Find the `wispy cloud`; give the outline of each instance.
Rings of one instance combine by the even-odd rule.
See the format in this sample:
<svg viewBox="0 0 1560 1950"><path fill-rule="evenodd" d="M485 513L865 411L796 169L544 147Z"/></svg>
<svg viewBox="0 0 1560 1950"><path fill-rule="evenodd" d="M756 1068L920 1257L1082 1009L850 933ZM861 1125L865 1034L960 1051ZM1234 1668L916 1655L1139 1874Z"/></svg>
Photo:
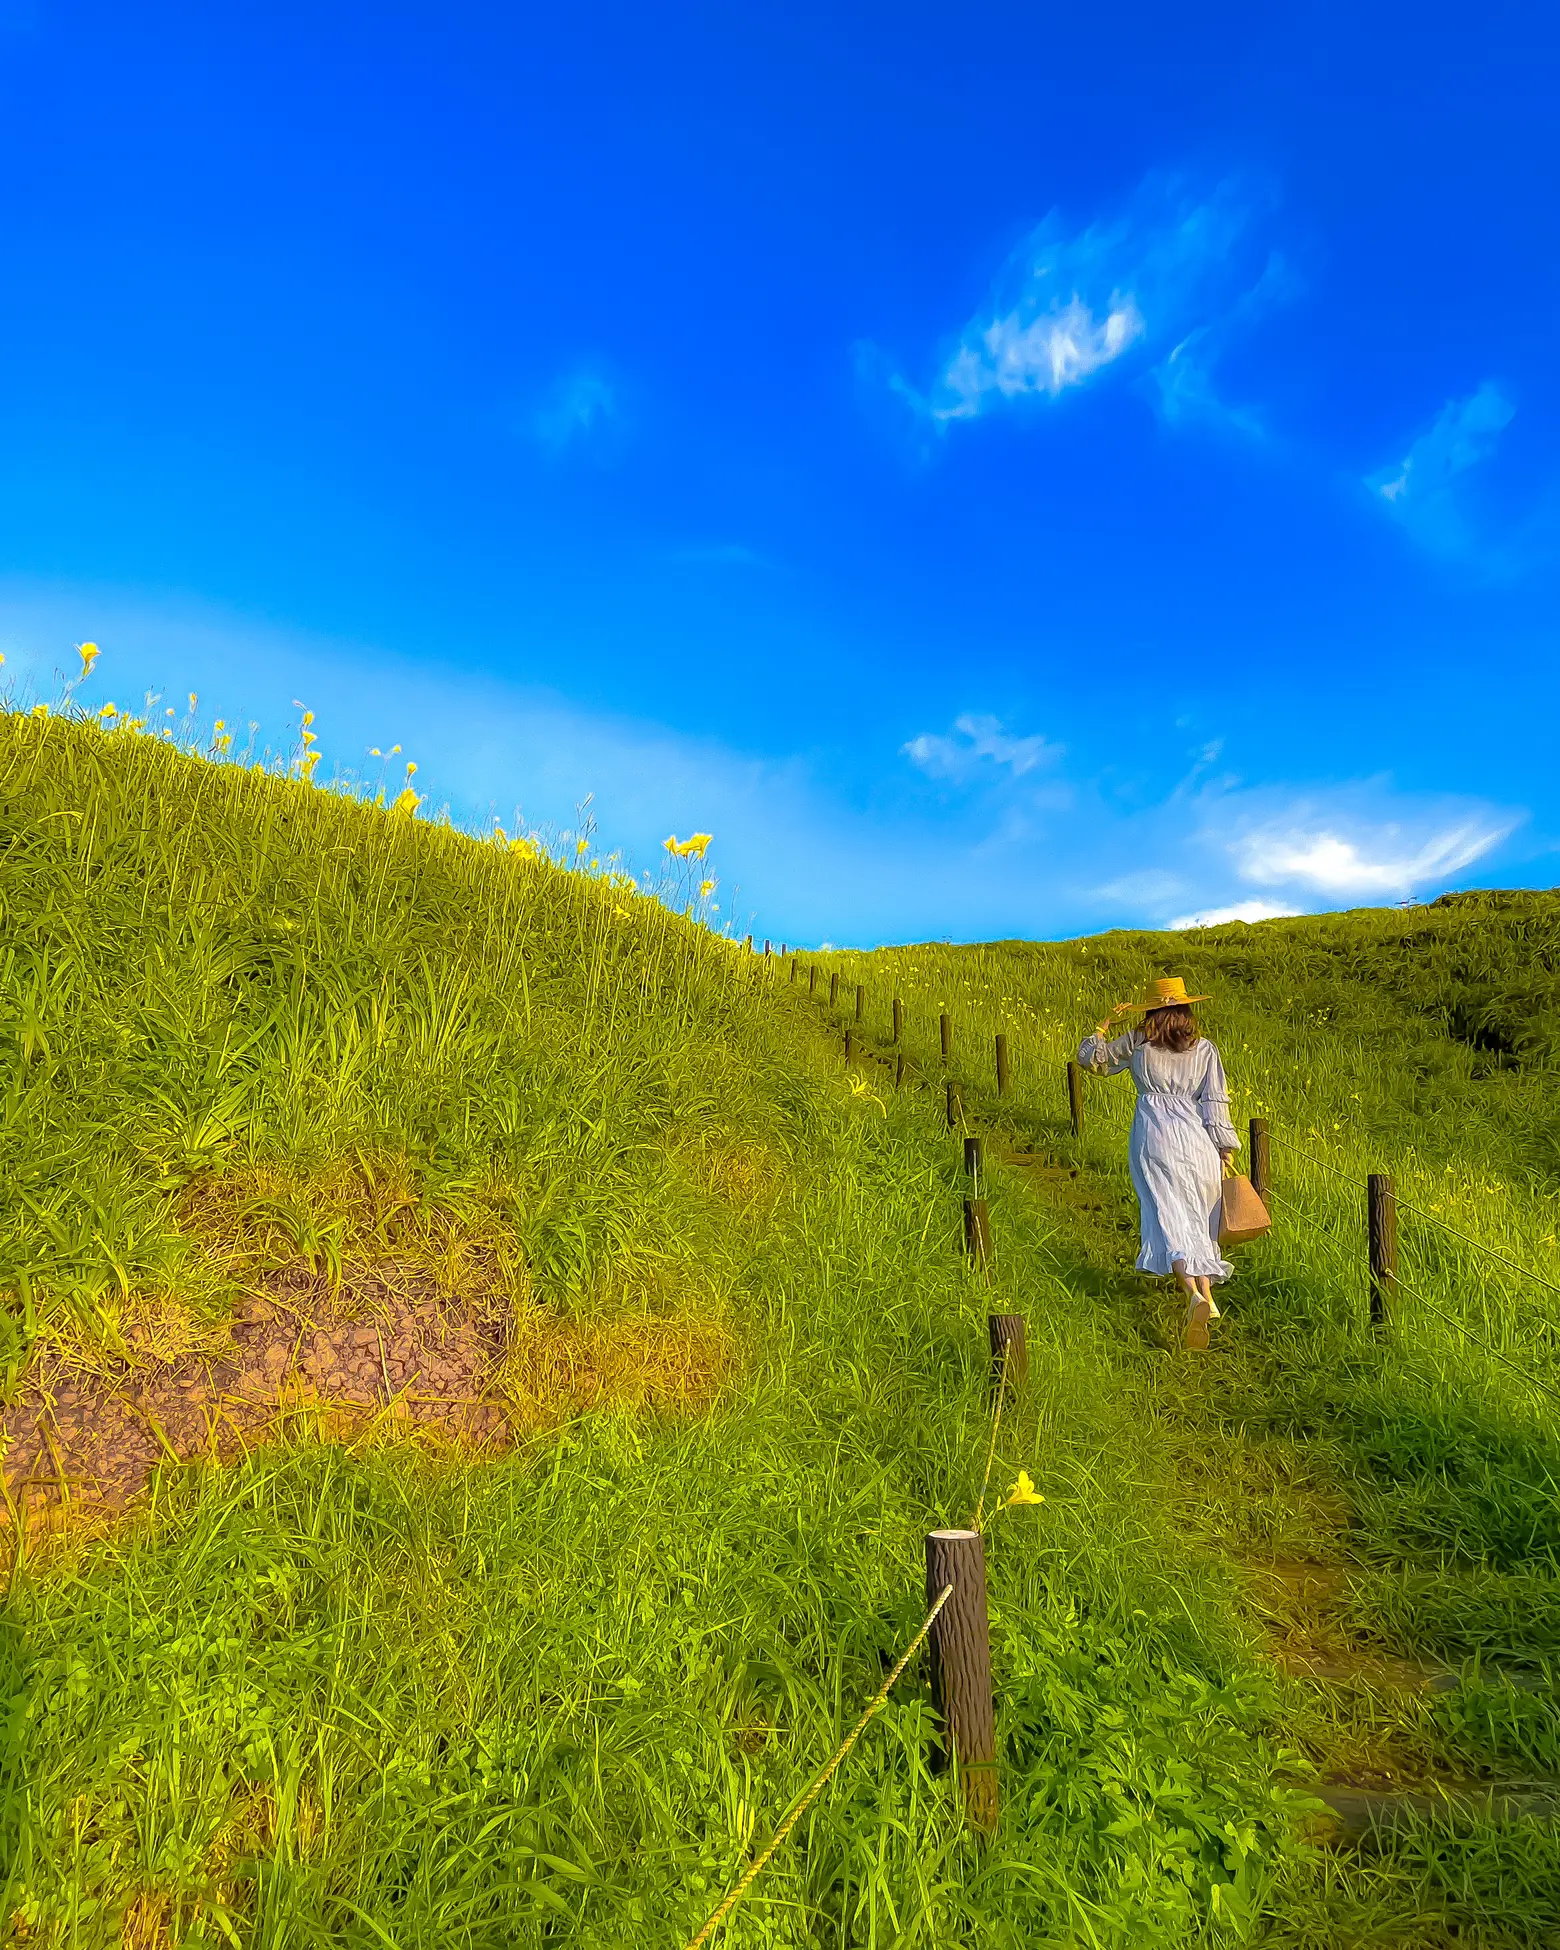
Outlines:
<svg viewBox="0 0 1560 1950"><path fill-rule="evenodd" d="M952 735L922 733L901 747L902 753L931 777L963 783L979 775L986 764L999 771L1005 768L1016 780L1059 757L1065 748L1037 734L1023 737L1009 736L996 716L964 714L955 719Z"/></svg>
<svg viewBox="0 0 1560 1950"><path fill-rule="evenodd" d="M1256 826L1235 838L1229 849L1240 878L1250 884L1304 886L1331 898L1404 896L1429 883L1458 875L1509 836L1519 817L1487 808L1441 821L1422 817L1414 823L1352 824L1327 811L1300 805L1278 819Z"/></svg>
<svg viewBox="0 0 1560 1950"><path fill-rule="evenodd" d="M1230 329L1279 297L1285 286L1274 258L1255 242L1255 228L1267 200L1246 182L1231 179L1200 195L1175 178L1152 176L1118 215L1070 232L1054 211L1029 236L999 274L990 304L966 324L931 391L923 396L900 377L889 382L936 423L969 420L1016 402L1056 399L1139 353L1154 372L1161 409L1168 420L1216 411L1229 417L1214 391L1210 372Z"/></svg>
<svg viewBox="0 0 1560 1950"><path fill-rule="evenodd" d="M578 371L560 380L553 388L544 404L531 416L531 432L542 445L558 452L596 435L617 417L619 405L615 388L597 372Z"/></svg>
<svg viewBox="0 0 1560 1950"><path fill-rule="evenodd" d="M1419 544L1444 554L1464 554L1479 545L1464 504L1461 477L1493 455L1500 437L1517 410L1498 384L1488 379L1469 398L1449 400L1430 428L1413 443L1403 461L1368 478L1367 487Z"/></svg>

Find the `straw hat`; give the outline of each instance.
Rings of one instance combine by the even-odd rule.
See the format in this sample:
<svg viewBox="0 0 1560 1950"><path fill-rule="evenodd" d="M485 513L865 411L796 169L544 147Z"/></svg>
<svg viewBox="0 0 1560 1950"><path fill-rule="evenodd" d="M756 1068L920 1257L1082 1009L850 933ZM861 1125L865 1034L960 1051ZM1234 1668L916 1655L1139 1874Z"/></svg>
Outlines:
<svg viewBox="0 0 1560 1950"><path fill-rule="evenodd" d="M1145 1012L1172 1006L1182 1006L1211 998L1206 995L1187 995L1184 979L1180 977L1163 977L1147 983L1136 999L1118 1006L1124 1011Z"/></svg>

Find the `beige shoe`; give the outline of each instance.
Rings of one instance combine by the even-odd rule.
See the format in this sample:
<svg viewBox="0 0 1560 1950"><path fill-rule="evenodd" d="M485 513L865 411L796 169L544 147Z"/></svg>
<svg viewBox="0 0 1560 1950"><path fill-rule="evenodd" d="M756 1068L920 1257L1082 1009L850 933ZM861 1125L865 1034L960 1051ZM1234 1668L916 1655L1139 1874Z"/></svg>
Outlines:
<svg viewBox="0 0 1560 1950"><path fill-rule="evenodd" d="M1190 1305L1185 1333L1185 1345L1190 1351L1207 1351L1210 1345L1209 1322L1212 1316L1212 1304L1206 1299L1200 1298Z"/></svg>

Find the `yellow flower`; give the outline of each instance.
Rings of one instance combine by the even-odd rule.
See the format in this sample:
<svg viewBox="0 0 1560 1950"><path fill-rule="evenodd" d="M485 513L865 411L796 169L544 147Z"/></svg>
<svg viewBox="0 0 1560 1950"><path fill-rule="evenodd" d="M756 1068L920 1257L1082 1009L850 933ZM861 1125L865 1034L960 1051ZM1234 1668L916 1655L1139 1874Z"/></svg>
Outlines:
<svg viewBox="0 0 1560 1950"><path fill-rule="evenodd" d="M83 678L89 675L95 662L100 654L99 646L92 642L85 642L78 647L82 663L82 674Z"/></svg>
<svg viewBox="0 0 1560 1950"><path fill-rule="evenodd" d="M193 712L197 707L197 697L196 693L192 692L188 694L189 709Z"/></svg>
<svg viewBox="0 0 1560 1950"><path fill-rule="evenodd" d="M701 898L707 898L715 889L717 882L712 878L707 878L701 882L699 891Z"/></svg>
<svg viewBox="0 0 1560 1950"><path fill-rule="evenodd" d="M577 840L575 851L577 857L586 853L589 846L589 839L583 837Z"/></svg>
<svg viewBox="0 0 1560 1950"><path fill-rule="evenodd" d="M369 754L372 757L378 758L382 757L381 751L377 748L371 748Z"/></svg>
<svg viewBox="0 0 1560 1950"><path fill-rule="evenodd" d="M101 708L100 715L105 719L112 719L116 714L116 706L111 702L107 702Z"/></svg>
<svg viewBox="0 0 1560 1950"><path fill-rule="evenodd" d="M685 840L679 841L675 835L671 835L662 843L666 850L678 857L694 857L702 859L714 836L707 833L696 833Z"/></svg>
<svg viewBox="0 0 1560 1950"><path fill-rule="evenodd" d="M408 780L416 774L418 767L416 763L409 761L406 767L406 775Z"/></svg>
<svg viewBox="0 0 1560 1950"><path fill-rule="evenodd" d="M1020 1469L1017 1480L1005 1500L1004 1507L1009 1507L1042 1504L1045 1499L1036 1492L1034 1485L1027 1471Z"/></svg>
<svg viewBox="0 0 1560 1950"><path fill-rule="evenodd" d="M422 802L422 798L408 787L392 802L391 811L409 816L415 813Z"/></svg>

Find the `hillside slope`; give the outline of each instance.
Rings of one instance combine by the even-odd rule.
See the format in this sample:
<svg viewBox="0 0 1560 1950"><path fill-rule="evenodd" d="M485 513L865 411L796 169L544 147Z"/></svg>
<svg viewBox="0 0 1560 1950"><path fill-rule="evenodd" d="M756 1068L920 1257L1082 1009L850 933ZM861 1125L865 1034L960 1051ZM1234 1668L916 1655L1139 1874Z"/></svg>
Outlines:
<svg viewBox="0 0 1560 1950"><path fill-rule="evenodd" d="M1281 1308L1319 1334L1334 1317L1326 1244L1257 1276L1248 1366L1167 1360L1120 1265L1124 1213L1108 1127L1071 1149L1037 1040L1022 1059L1034 1101L989 1106L997 1276L986 1284L959 1252L960 1162L931 1051L897 1093L881 1065L848 1068L804 986L611 876L276 777L55 718L0 718L0 1023L9 1042L0 1186L11 1580L0 1653L5 1716L0 1917L17 1943L685 1944L920 1623L924 1532L971 1517L991 1440L984 1316L993 1306L1029 1316L1033 1382L1000 1427L992 1490L1028 1467L1047 1501L988 1519L1005 1817L994 1843L970 1838L951 1782L932 1772L925 1678L914 1671L729 1927L733 1944L1185 1944L1206 1940L1539 1943L1552 1924L1553 1851L1476 1822L1451 1859L1434 1827L1366 1868L1306 1842L1307 1788L1334 1737L1282 1670L1196 1483L1252 1481L1238 1428ZM1025 1005L1060 1050L1100 988L1084 945L1011 954L1038 978ZM1553 1586L1516 1532L1482 1599L1531 1659ZM1539 1495L1545 1437L1499 1401L1484 1404L1485 1460ZM1411 1722L1440 1758L1477 1750L1482 1695L1463 1689L1464 1733ZM1327 1409L1365 1428L1375 1368L1355 1362L1356 1395ZM1543 1704L1485 1742L1548 1740ZM120 1413L110 1473L88 1425ZM1313 1097L1343 1071L1311 1063Z"/></svg>

